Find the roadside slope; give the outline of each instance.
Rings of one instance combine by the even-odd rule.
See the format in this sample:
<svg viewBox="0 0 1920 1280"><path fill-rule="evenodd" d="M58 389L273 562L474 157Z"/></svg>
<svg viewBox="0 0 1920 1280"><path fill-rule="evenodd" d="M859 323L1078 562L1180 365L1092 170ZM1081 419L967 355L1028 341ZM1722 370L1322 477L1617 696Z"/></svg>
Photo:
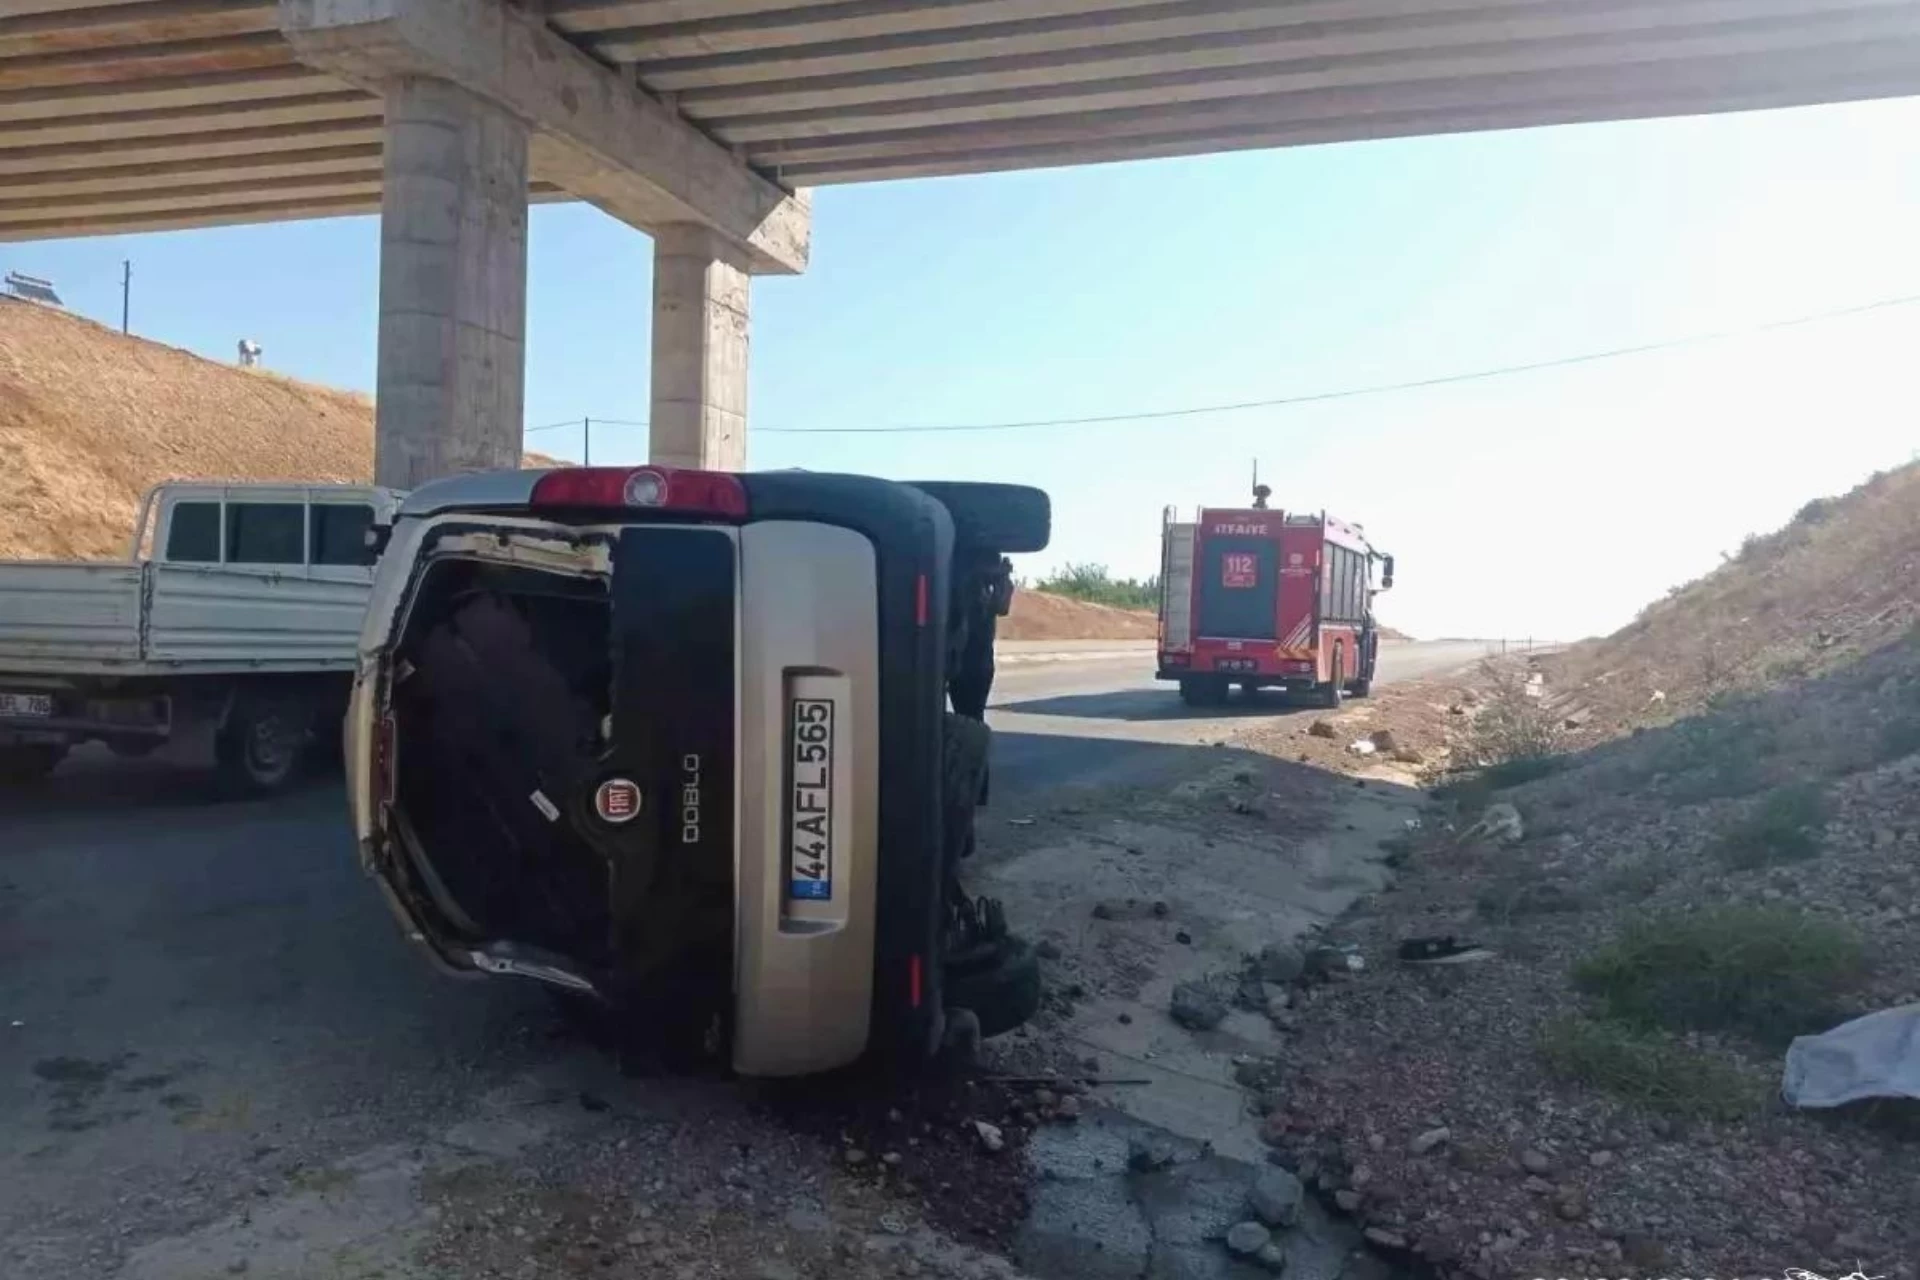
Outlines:
<svg viewBox="0 0 1920 1280"><path fill-rule="evenodd" d="M223 365L163 344L124 335L57 309L0 300L0 456L0 558L108 558L122 556L139 497L151 484L168 479L295 480L313 482L365 482L372 473L373 403L366 395L307 384L275 374Z"/></svg>
<svg viewBox="0 0 1920 1280"><path fill-rule="evenodd" d="M998 631L999 637L1006 640L1150 639L1157 635L1157 619L1152 613L1117 608L1025 588L1015 592L1011 615L1003 621Z"/></svg>
<svg viewBox="0 0 1920 1280"><path fill-rule="evenodd" d="M1767 687L1845 667L1911 629L1920 616L1920 595L1912 587L1920 561L1920 463L1877 474L1844 496L1811 500L1781 530L1751 537L1719 568L1648 606L1634 622L1610 636L1574 647L1558 665L1566 685L1602 682L1608 701L1644 705L1658 689L1673 709L1692 709L1721 691Z"/></svg>

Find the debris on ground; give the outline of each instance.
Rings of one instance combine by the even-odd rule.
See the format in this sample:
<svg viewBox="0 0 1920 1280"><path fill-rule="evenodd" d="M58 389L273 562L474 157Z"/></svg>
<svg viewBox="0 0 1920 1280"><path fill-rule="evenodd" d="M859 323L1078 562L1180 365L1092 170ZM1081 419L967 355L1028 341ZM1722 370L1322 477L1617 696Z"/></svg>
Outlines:
<svg viewBox="0 0 1920 1280"><path fill-rule="evenodd" d="M1525 827L1520 814L1514 805L1504 802L1489 805L1478 820L1459 834L1457 842L1464 844L1476 840L1494 840L1512 844L1523 839Z"/></svg>
<svg viewBox="0 0 1920 1280"><path fill-rule="evenodd" d="M1785 1061L1782 1097L1791 1106L1829 1109L1874 1098L1920 1099L1920 1003L1911 1003L1855 1018L1818 1035L1796 1037L1789 1046Z"/></svg>
<svg viewBox="0 0 1920 1280"><path fill-rule="evenodd" d="M1179 983L1174 987L1170 1009L1171 1016L1176 1023L1191 1031L1206 1031L1218 1026L1226 1017L1229 1010L1218 981L1211 979L1197 979Z"/></svg>
<svg viewBox="0 0 1920 1280"><path fill-rule="evenodd" d="M1259 1171L1248 1193L1248 1203L1258 1220L1272 1228L1289 1228L1299 1223L1305 1190L1299 1179L1287 1170L1268 1165Z"/></svg>
<svg viewBox="0 0 1920 1280"><path fill-rule="evenodd" d="M1338 735L1335 726L1329 721L1322 719L1317 719L1310 724L1308 732L1311 736L1324 739L1335 739Z"/></svg>
<svg viewBox="0 0 1920 1280"><path fill-rule="evenodd" d="M1243 1257L1254 1257L1271 1243L1271 1231L1259 1222L1243 1221L1230 1228L1226 1236L1226 1245L1230 1252Z"/></svg>
<svg viewBox="0 0 1920 1280"><path fill-rule="evenodd" d="M1177 1154L1176 1147L1169 1138L1158 1134L1147 1134L1132 1136L1129 1141L1128 1158L1128 1168L1135 1173L1153 1173L1169 1168L1174 1164Z"/></svg>

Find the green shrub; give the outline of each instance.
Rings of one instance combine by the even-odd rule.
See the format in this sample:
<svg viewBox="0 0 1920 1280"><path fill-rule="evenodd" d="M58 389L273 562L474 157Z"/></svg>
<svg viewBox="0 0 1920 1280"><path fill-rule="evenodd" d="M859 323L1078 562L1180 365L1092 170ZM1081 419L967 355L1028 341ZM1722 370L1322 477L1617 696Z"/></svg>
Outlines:
<svg viewBox="0 0 1920 1280"><path fill-rule="evenodd" d="M1036 584L1036 589L1052 594L1120 608L1146 610L1157 609L1160 595L1158 577L1150 577L1144 580L1113 578L1105 565L1070 563L1056 570Z"/></svg>
<svg viewBox="0 0 1920 1280"><path fill-rule="evenodd" d="M1773 789L1750 814L1724 829L1714 848L1721 862L1731 869L1743 870L1812 858L1820 852L1829 809L1823 790L1815 783L1799 783Z"/></svg>
<svg viewBox="0 0 1920 1280"><path fill-rule="evenodd" d="M1668 855L1648 854L1612 866L1600 877L1599 886L1601 893L1636 901L1647 898L1675 877L1678 871L1677 861Z"/></svg>
<svg viewBox="0 0 1920 1280"><path fill-rule="evenodd" d="M1719 1056L1690 1046L1668 1034L1570 1014L1547 1024L1538 1036L1536 1048L1548 1073L1557 1079L1597 1089L1661 1112L1685 1117L1731 1120L1757 1111L1766 1091L1734 1064Z"/></svg>
<svg viewBox="0 0 1920 1280"><path fill-rule="evenodd" d="M1833 1022L1837 998L1865 975L1865 953L1859 937L1848 927L1785 907L1724 906L1690 913L1673 913L1634 921L1614 942L1576 964L1572 977L1577 988L1599 998L1608 1014L1636 1026L1688 1030L1735 1030L1767 1043L1777 1043Z"/></svg>

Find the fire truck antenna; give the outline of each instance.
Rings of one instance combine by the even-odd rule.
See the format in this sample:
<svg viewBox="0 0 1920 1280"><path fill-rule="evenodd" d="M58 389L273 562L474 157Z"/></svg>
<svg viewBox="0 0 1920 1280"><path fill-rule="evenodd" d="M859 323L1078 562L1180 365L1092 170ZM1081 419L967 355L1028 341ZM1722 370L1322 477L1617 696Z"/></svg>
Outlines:
<svg viewBox="0 0 1920 1280"><path fill-rule="evenodd" d="M1267 509L1267 500L1270 495L1271 489L1260 484L1258 474L1258 461L1256 457L1252 463L1252 479L1253 505L1254 509Z"/></svg>

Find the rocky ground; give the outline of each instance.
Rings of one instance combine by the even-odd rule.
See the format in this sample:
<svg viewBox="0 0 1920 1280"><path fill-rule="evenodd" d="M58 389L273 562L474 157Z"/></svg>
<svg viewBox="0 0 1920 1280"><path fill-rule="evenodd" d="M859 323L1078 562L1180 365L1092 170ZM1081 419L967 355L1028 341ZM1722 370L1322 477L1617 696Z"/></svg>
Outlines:
<svg viewBox="0 0 1920 1280"><path fill-rule="evenodd" d="M1389 1259L1484 1278L1580 1274L1780 1275L1790 1268L1911 1278L1920 1259L1920 1220L1911 1212L1920 1159L1912 1109L1888 1101L1828 1113L1792 1111L1777 1099L1785 1037L1920 997L1920 757L1911 753L1901 717L1918 704L1911 647L1896 647L1815 688L1727 701L1703 719L1669 724L1657 704L1607 707L1605 690L1525 692L1525 672L1495 682L1546 709L1563 739L1591 745L1522 786L1458 786L1390 850L1399 881L1336 925L1327 938L1362 958L1357 972L1333 965L1292 995L1286 1042L1261 1065L1272 1083L1263 1135L1277 1157L1359 1225ZM1658 921L1676 938L1724 917L1787 931L1839 929L1866 960L1808 976L1785 967L1765 979L1784 991L1806 976L1813 1012L1781 1002L1765 1023L1668 1031L1615 1020L1591 978L1582 987L1569 976L1637 922ZM1362 718L1343 712L1307 754L1329 757L1361 733L1388 726L1433 761L1485 751L1476 734L1490 693L1468 682L1400 691L1405 729L1384 702ZM1444 966L1399 961L1404 941L1447 937L1486 948L1484 960ZM1466 836L1491 805L1511 805L1519 838ZM1784 834L1777 795L1818 798ZM1594 712L1613 714L1619 741L1595 744ZM1733 983L1719 995L1728 1006L1754 1003ZM1686 965L1685 948L1638 963ZM1304 744L1285 738L1266 747L1285 754Z"/></svg>

